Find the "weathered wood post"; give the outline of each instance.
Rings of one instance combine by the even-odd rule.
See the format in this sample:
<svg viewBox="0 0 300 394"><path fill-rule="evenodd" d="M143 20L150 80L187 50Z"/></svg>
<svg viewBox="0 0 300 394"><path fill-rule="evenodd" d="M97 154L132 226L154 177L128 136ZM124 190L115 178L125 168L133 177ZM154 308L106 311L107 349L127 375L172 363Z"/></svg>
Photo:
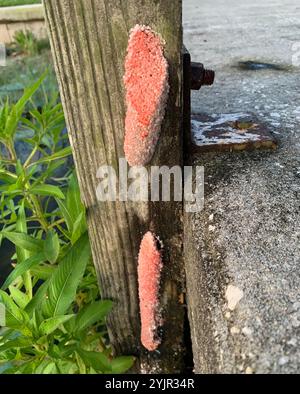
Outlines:
<svg viewBox="0 0 300 394"><path fill-rule="evenodd" d="M165 54L169 64L169 77L170 91L166 113L159 142L151 166L171 166L182 165L182 0L44 0L46 15L54 60L83 199L88 211L88 224L94 259L102 295L115 301L115 308L108 321L109 332L114 351L118 354L135 354L143 371L154 372L178 372L182 369L183 349L183 326L184 314L182 302L183 281L182 202L99 202L96 195L98 167L111 164L118 173L119 159L124 157L124 125L126 110L123 79L126 50L130 31L136 24L149 26L166 41ZM164 313L162 344L157 352L147 352L140 344L140 324L137 273L137 260L142 237L149 230L154 231L164 243L164 265L161 297Z"/></svg>

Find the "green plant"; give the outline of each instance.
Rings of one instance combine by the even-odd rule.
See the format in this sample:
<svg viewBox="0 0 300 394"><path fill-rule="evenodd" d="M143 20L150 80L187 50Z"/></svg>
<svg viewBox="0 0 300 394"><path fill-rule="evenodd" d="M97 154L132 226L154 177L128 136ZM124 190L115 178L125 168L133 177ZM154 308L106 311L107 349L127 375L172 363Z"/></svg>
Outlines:
<svg viewBox="0 0 300 394"><path fill-rule="evenodd" d="M10 102L16 103L22 96L25 88L33 85L46 69L48 69L47 77L42 84L42 88L37 91L34 96L34 101L37 107L43 107L48 103L44 98L54 97L57 95L58 87L56 78L53 67L51 53L50 51L44 51L40 54L32 57L25 57L27 56L9 58L7 66L1 69L0 78L0 108L2 104L9 96Z"/></svg>
<svg viewBox="0 0 300 394"><path fill-rule="evenodd" d="M34 55L38 53L38 45L37 40L33 33L31 31L27 30L25 31L17 31L14 36L14 41L13 41L15 48L18 52L21 52L28 55Z"/></svg>
<svg viewBox="0 0 300 394"><path fill-rule="evenodd" d="M31 31L27 30L26 31L20 30L15 33L13 43L13 47L14 51L27 55L32 56L34 56L38 54L45 49L50 49L50 44L48 39L37 39L35 35Z"/></svg>
<svg viewBox="0 0 300 394"><path fill-rule="evenodd" d="M14 268L0 290L0 301L6 308L6 327L0 330L0 370L4 373L28 373L32 374L69 373L121 373L132 367L133 357L113 358L107 338L105 318L113 306L111 301L100 299L95 272L92 263L86 224L85 209L80 199L79 187L72 167L65 166L65 162L71 151L69 146L65 147L64 118L61 104L56 102L58 97L46 98L44 107L37 110L32 99L47 75L43 75L36 83L25 91L21 99L15 104L5 103L0 110L0 224L2 228L0 235L0 241L5 238L14 244L16 253L12 258ZM17 145L20 141L27 146L28 151L25 158L19 158ZM25 107L28 114L24 118Z"/></svg>

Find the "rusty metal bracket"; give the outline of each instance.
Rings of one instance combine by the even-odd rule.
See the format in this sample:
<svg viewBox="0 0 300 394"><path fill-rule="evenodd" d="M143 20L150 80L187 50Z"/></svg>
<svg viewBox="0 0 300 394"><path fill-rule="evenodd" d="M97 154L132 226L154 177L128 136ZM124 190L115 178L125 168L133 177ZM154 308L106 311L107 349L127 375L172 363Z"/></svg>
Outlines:
<svg viewBox="0 0 300 394"><path fill-rule="evenodd" d="M191 162L191 153L210 151L217 151L250 150L264 148L274 149L278 146L276 139L266 125L261 122L255 115L242 113L217 115L199 114L191 114L191 90L199 90L203 85L211 86L214 82L215 76L215 72L211 70L206 70L202 63L195 63L191 61L191 55L185 47L183 49L183 71L184 75L183 94L183 118L184 140L184 159L186 163Z"/></svg>

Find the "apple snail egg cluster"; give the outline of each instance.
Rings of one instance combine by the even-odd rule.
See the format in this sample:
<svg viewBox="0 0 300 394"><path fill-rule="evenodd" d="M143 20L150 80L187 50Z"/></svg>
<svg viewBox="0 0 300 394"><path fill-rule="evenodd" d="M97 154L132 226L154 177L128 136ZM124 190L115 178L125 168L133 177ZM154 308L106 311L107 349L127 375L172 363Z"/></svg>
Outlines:
<svg viewBox="0 0 300 394"><path fill-rule="evenodd" d="M124 150L126 158L130 166L140 166L148 164L151 160L154 154L160 135L162 123L164 117L169 93L168 70L168 64L164 54L164 44L161 38L149 27L138 25L131 30L125 63L125 70L124 81L126 92L126 102L127 110L125 122L125 133Z"/></svg>
<svg viewBox="0 0 300 394"><path fill-rule="evenodd" d="M127 162L131 166L143 166L149 164L153 157L160 135L167 104L170 89L169 84L168 63L164 55L164 43L160 36L149 27L142 25L136 25L130 33L125 64L124 82L126 91L126 108L124 151ZM162 342L158 332L162 322L160 310L159 293L163 263L162 258L162 246L157 236L149 231L144 236L141 243L138 261L138 273L141 327L141 342L148 351L155 351Z"/></svg>

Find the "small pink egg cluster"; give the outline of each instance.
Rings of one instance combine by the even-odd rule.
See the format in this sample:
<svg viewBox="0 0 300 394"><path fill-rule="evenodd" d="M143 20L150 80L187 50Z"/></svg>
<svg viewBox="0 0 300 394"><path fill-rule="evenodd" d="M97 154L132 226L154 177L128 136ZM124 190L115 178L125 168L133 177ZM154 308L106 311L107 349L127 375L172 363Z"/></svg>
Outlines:
<svg viewBox="0 0 300 394"><path fill-rule="evenodd" d="M147 26L137 25L131 30L125 63L125 71L124 82L126 90L126 97L127 111L125 123L125 135L124 150L126 158L130 166L140 166L148 164L152 159L160 135L162 123L164 118L169 93L168 72L168 63L164 56L164 44L161 38Z"/></svg>
<svg viewBox="0 0 300 394"><path fill-rule="evenodd" d="M159 292L162 267L162 248L159 239L151 232L147 232L144 236L141 243L138 262L139 299L140 301L141 327L141 341L143 345L147 350L152 351L156 350L161 343L161 339L158 334L158 330L162 323L160 311Z"/></svg>

